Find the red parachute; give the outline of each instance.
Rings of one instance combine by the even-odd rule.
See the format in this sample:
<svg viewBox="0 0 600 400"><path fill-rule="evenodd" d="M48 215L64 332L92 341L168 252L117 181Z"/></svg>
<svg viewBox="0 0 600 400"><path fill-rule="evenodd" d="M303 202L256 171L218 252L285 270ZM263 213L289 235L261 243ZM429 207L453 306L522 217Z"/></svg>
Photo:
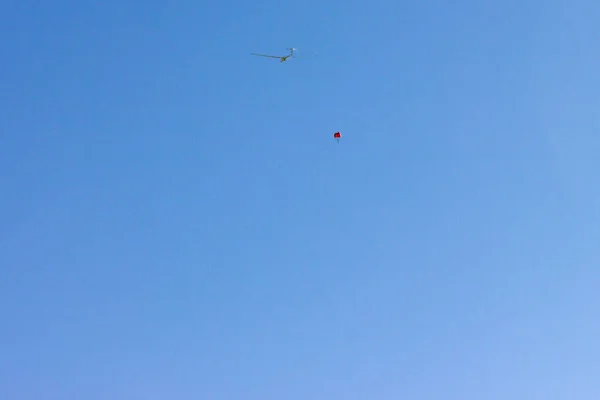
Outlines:
<svg viewBox="0 0 600 400"><path fill-rule="evenodd" d="M338 144L340 140L342 135L341 134L340 132L337 132L332 136L337 140Z"/></svg>

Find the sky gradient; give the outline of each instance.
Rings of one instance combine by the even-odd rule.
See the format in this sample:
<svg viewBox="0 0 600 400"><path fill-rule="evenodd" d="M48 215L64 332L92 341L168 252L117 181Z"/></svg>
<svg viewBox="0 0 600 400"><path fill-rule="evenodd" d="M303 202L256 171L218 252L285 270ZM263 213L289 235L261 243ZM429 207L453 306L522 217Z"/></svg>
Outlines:
<svg viewBox="0 0 600 400"><path fill-rule="evenodd" d="M600 28L600 2L589 0L418 1L189 1L23 1L0 4L3 33L0 37L0 394L2 400L133 400L137 399L350 400L567 400L600 398ZM285 62L250 56L251 52L285 54L287 47L296 47L298 58ZM338 130L344 135L338 145L332 135Z"/></svg>

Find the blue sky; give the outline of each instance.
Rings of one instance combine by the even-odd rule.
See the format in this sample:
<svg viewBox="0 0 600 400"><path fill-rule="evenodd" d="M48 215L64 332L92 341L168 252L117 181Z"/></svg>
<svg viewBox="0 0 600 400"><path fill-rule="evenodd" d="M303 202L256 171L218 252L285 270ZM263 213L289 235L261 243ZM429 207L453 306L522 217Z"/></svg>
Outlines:
<svg viewBox="0 0 600 400"><path fill-rule="evenodd" d="M0 72L0 398L5 399L168 399L361 399L466 400L527 399L591 399L600 397L600 187L599 183L600 3L592 1L392 1L222 2L22 1L1 5ZM285 63L251 56L251 52L283 53L292 45L302 57ZM338 130L345 136L338 146L331 135Z"/></svg>

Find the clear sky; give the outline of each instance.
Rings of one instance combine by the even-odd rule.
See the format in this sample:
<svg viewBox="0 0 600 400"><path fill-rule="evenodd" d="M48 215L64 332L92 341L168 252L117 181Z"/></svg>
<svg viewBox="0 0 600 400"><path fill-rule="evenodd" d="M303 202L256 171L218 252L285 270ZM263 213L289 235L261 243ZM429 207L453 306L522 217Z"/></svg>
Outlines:
<svg viewBox="0 0 600 400"><path fill-rule="evenodd" d="M1 4L0 76L0 398L8 400L235 399L254 400L409 399L413 400L600 399L600 2L546 0L310 1L47 1L20 0ZM286 53L286 47L296 47L298 58L286 62L250 56L250 52ZM338 130L344 135L338 145L331 135Z"/></svg>

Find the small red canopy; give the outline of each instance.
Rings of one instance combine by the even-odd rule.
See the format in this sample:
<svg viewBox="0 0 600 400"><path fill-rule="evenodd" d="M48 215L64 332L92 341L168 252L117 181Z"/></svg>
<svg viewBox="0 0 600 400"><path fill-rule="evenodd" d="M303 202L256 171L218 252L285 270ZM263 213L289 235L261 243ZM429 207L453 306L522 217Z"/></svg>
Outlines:
<svg viewBox="0 0 600 400"><path fill-rule="evenodd" d="M337 132L333 134L334 138L338 139L341 138L341 133L339 132Z"/></svg>

